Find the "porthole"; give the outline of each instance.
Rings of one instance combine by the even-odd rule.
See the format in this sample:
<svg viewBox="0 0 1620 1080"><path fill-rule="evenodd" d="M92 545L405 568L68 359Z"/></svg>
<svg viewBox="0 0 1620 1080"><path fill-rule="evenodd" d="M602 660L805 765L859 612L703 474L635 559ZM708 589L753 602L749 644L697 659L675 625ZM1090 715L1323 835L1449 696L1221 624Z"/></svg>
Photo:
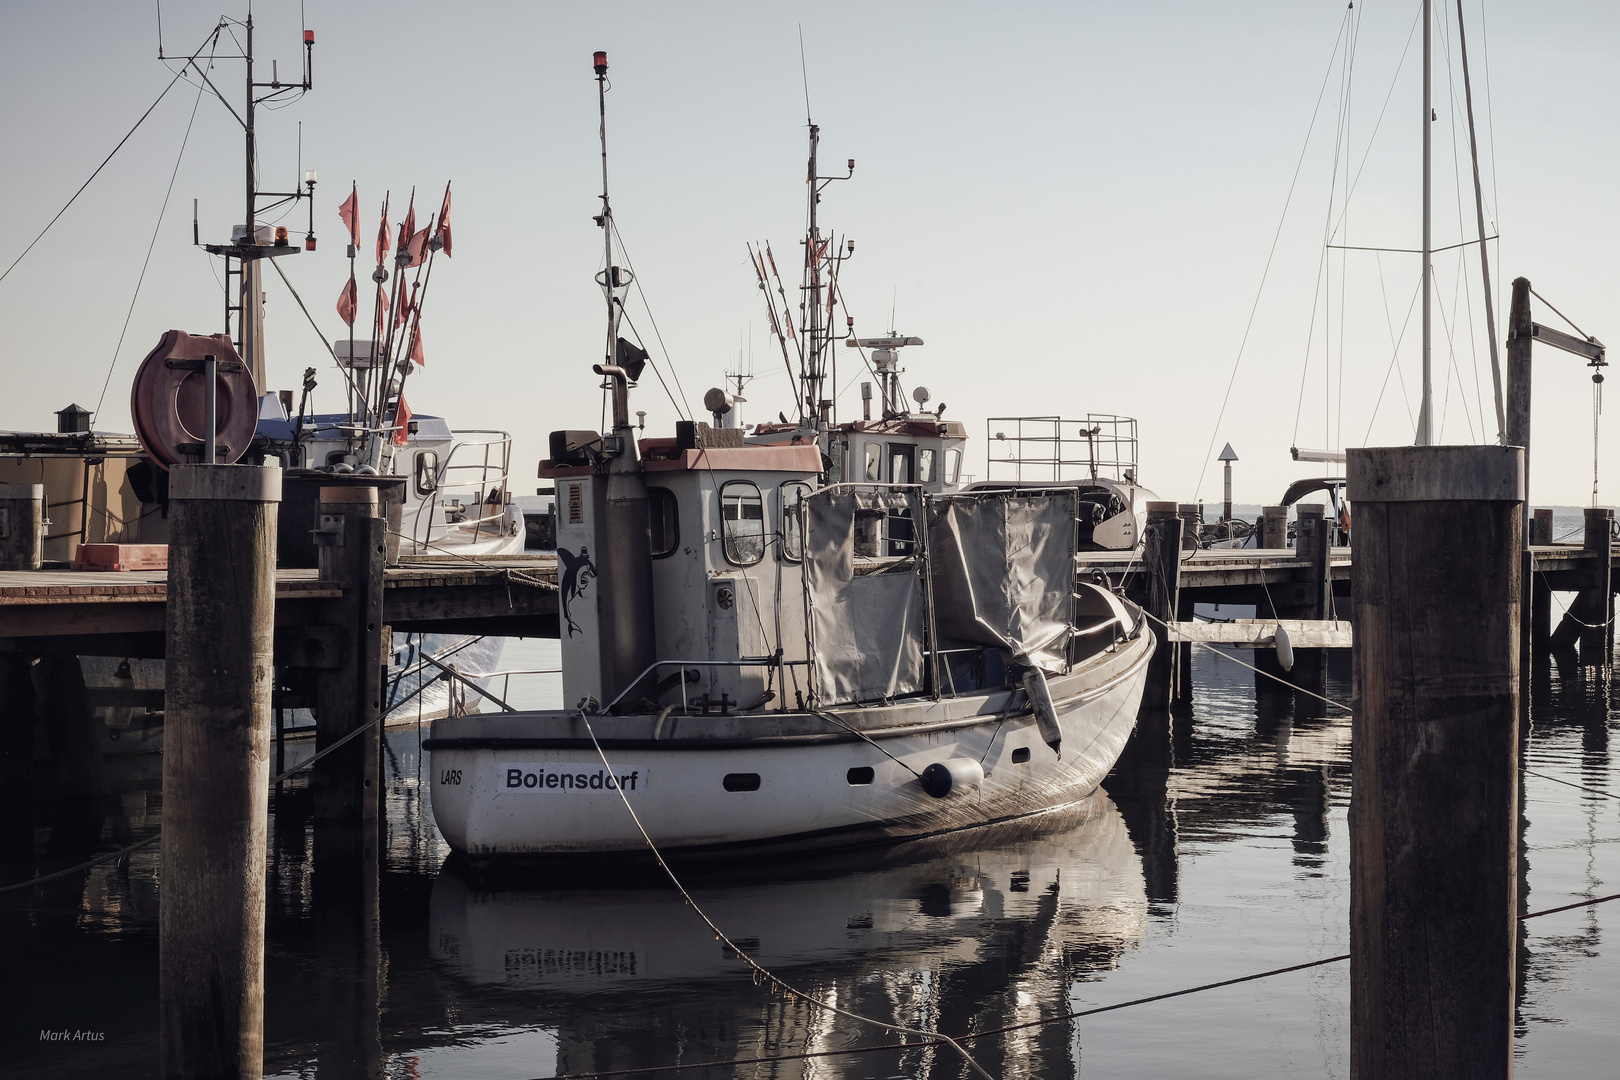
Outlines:
<svg viewBox="0 0 1620 1080"><path fill-rule="evenodd" d="M846 777L847 784L853 786L871 785L875 777L875 771L871 766L850 768L847 772Z"/></svg>
<svg viewBox="0 0 1620 1080"><path fill-rule="evenodd" d="M723 782L723 789L729 792L756 791L761 787L761 776L756 773L733 773L724 775Z"/></svg>
<svg viewBox="0 0 1620 1080"><path fill-rule="evenodd" d="M1020 747L1013 750L1011 756L1012 763L1018 764L1027 763L1030 759L1031 753L1029 747Z"/></svg>

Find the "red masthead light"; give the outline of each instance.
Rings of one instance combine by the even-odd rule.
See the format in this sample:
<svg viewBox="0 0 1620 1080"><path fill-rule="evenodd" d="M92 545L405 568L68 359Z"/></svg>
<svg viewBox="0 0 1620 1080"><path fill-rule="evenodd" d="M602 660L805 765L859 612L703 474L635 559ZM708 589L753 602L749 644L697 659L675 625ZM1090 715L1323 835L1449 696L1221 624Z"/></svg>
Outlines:
<svg viewBox="0 0 1620 1080"><path fill-rule="evenodd" d="M304 32L304 37L303 39L306 44L313 44L315 40L314 30L305 29Z"/></svg>
<svg viewBox="0 0 1620 1080"><path fill-rule="evenodd" d="M599 76L605 75L608 69L607 59L607 55L605 51L595 51L593 59L594 72Z"/></svg>

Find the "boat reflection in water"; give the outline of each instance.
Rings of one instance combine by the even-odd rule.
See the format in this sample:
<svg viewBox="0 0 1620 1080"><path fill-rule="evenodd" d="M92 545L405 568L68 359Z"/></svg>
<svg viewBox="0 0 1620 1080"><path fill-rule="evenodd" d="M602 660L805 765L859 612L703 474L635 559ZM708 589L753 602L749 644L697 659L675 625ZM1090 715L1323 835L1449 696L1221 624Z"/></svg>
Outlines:
<svg viewBox="0 0 1620 1080"><path fill-rule="evenodd" d="M1067 1013L1071 982L1114 968L1147 932L1148 907L1142 865L1117 807L1101 792L1080 803L1028 819L887 847L762 867L678 871L702 909L758 963L802 991L868 1017L959 1034ZM767 991L655 870L613 882L589 881L578 868L490 888L462 873L452 859L432 887L428 952L447 979L446 994L470 1012L488 1006L490 988L503 990L501 1012L511 1016L510 992L522 995L535 1010L533 1022L557 1033L557 1073L810 1053L903 1041L891 1033ZM998 1077L1075 1075L1070 1023L1058 1022L967 1044L977 1060ZM960 1074L963 1063L949 1047L778 1062L769 1076Z"/></svg>

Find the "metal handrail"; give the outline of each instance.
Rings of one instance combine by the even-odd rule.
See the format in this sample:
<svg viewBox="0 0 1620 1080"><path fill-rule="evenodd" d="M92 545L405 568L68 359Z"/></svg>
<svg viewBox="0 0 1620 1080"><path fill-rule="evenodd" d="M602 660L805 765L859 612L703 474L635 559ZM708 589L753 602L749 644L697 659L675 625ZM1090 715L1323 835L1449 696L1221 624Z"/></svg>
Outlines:
<svg viewBox="0 0 1620 1080"><path fill-rule="evenodd" d="M665 660L655 661L636 676L616 698L602 709L603 713L611 711L647 676L663 666L673 665L703 667L772 667L808 664L808 661L791 661L779 658L774 656L740 658L734 661L720 660ZM685 679L682 683L683 710L688 708L685 697Z"/></svg>
<svg viewBox="0 0 1620 1080"><path fill-rule="evenodd" d="M458 439L436 472L432 497L419 502L409 534L414 543L432 544L437 526L439 538L448 535L453 527L470 527L475 536L484 532L486 525L494 524L493 535L501 535L499 523L506 515L506 503L501 503L493 513L481 513L458 522L436 522L433 514L443 504L440 497L447 493L476 493L476 504L481 508L487 505L486 500L489 489L503 489L510 475L511 434L498 429L452 430L452 437ZM481 448L483 461L458 463L456 459L459 452L470 455ZM478 472L477 478L451 480L451 475L463 471ZM491 462L491 450L499 447L499 462ZM424 512L427 516L425 534L421 527ZM492 436L484 439L468 438L471 436Z"/></svg>

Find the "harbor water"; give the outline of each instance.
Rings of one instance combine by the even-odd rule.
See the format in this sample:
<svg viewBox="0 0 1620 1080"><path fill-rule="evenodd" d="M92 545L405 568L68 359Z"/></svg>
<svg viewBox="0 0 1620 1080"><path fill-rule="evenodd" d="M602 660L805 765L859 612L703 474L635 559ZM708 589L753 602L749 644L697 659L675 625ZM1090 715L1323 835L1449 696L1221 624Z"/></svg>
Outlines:
<svg viewBox="0 0 1620 1080"><path fill-rule="evenodd" d="M435 830L428 795L432 774L414 725L388 731L386 831L375 897L325 887L304 780L289 783L272 803L266 957L265 1075L279 1077L548 1077L562 1073L697 1066L653 1076L898 1078L969 1075L949 1047L839 1052L906 1041L886 1023L964 1034L1016 1026L963 1044L992 1075L1008 1077L1348 1077L1349 969L1343 962L1069 1020L1065 1015L1348 952L1350 729L1347 713L1266 684L1244 666L1252 652L1198 648L1192 707L1173 716L1164 745L1121 766L1098 795L1060 813L913 844L775 863L678 868L697 904L756 962L807 995L879 1022L871 1025L772 990L716 938L659 872L578 868L490 881L457 866ZM126 859L0 897L0 1075L48 1077L158 1076L158 847L152 844ZM1596 672L1555 665L1534 680L1521 827L1521 909L1531 912L1613 892L1620 877L1620 800L1582 790L1620 791L1610 747L1616 726L1613 689ZM1620 1053L1620 967L1606 933L1620 924L1619 904L1579 909L1522 922L1514 1068L1521 1077L1609 1076ZM112 763L119 794L103 828L103 848L145 838L162 826L161 759L138 754ZM35 865L6 867L6 882L83 860L38 829ZM556 641L511 641L502 668L557 668ZM512 679L514 704L558 705L555 675ZM1350 700L1348 654L1331 664L1328 698ZM50 823L49 791L37 791L36 822Z"/></svg>

